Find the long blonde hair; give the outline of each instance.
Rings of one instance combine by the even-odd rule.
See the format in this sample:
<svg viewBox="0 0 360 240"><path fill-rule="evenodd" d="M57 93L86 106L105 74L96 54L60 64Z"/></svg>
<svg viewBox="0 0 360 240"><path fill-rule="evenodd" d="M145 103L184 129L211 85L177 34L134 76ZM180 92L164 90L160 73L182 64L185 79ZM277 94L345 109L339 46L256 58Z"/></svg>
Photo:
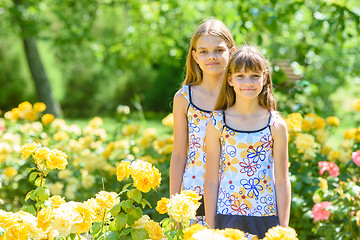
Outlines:
<svg viewBox="0 0 360 240"><path fill-rule="evenodd" d="M203 20L200 26L196 30L191 39L187 57L186 66L186 75L185 79L181 85L197 85L201 83L202 79L202 71L192 56L192 51L196 49L196 44L198 39L202 36L206 35L210 35L222 38L226 43L227 47L230 49L236 46L232 35L230 31L223 22L212 17L208 19Z"/></svg>
<svg viewBox="0 0 360 240"><path fill-rule="evenodd" d="M273 93L272 86L272 79L269 70L268 62L264 56L257 48L250 46L245 45L233 53L230 59L225 72L224 77L218 98L215 106L215 110L225 110L235 104L236 96L235 92L232 86L229 85L228 80L230 76L234 73L238 72L243 69L246 71L259 72L263 74L264 78L264 84L262 90L259 95L258 98L259 105L270 111L277 109L276 101Z"/></svg>

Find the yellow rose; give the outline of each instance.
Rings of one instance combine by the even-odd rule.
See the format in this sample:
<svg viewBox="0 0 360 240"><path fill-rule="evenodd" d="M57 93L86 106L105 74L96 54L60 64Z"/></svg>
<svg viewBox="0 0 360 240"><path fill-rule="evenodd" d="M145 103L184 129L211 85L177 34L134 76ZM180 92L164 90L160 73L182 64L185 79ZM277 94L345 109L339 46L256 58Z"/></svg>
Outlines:
<svg viewBox="0 0 360 240"><path fill-rule="evenodd" d="M127 139L122 139L124 140L119 140L115 142L115 148L118 149L129 149L130 147L130 141Z"/></svg>
<svg viewBox="0 0 360 240"><path fill-rule="evenodd" d="M99 117L95 117L89 122L89 126L90 126L94 129L99 127L103 124L103 120Z"/></svg>
<svg viewBox="0 0 360 240"><path fill-rule="evenodd" d="M345 131L344 138L345 139L351 139L355 138L357 131L357 129L355 128L351 129L349 129Z"/></svg>
<svg viewBox="0 0 360 240"><path fill-rule="evenodd" d="M34 110L38 112L42 112L46 110L46 105L42 102L36 102L33 106Z"/></svg>
<svg viewBox="0 0 360 240"><path fill-rule="evenodd" d="M129 124L130 125L126 125L123 129L122 132L124 136L131 136L139 133L139 129L141 128L141 125L137 125Z"/></svg>
<svg viewBox="0 0 360 240"><path fill-rule="evenodd" d="M6 229L9 228L14 225L17 224L18 218L13 212L8 212L1 209L0 210L0 227L2 227Z"/></svg>
<svg viewBox="0 0 360 240"><path fill-rule="evenodd" d="M40 148L40 144L39 144L35 142L31 143L28 143L22 146L21 149L22 156L21 157L22 159L26 159L36 151L39 146Z"/></svg>
<svg viewBox="0 0 360 240"><path fill-rule="evenodd" d="M352 109L354 109L356 111L360 112L360 98L356 99L353 101L351 107L352 105Z"/></svg>
<svg viewBox="0 0 360 240"><path fill-rule="evenodd" d="M62 204L66 202L64 198L58 195L55 195L49 198L49 199L52 203L53 204L53 208L57 208Z"/></svg>
<svg viewBox="0 0 360 240"><path fill-rule="evenodd" d="M302 130L306 132L310 131L312 126L312 122L306 119L304 119L302 123Z"/></svg>
<svg viewBox="0 0 360 240"><path fill-rule="evenodd" d="M321 152L322 154L327 155L332 151L332 148L330 146L326 145L324 145L323 147L322 145Z"/></svg>
<svg viewBox="0 0 360 240"><path fill-rule="evenodd" d="M168 209L168 208L167 204L169 203L169 199L164 197L162 197L161 200L160 199L157 203L156 210L161 214L163 214L167 213Z"/></svg>
<svg viewBox="0 0 360 240"><path fill-rule="evenodd" d="M135 175L132 175L132 176L134 180L134 186L142 192L146 193L150 191L153 186L152 181L153 183L153 177L152 177L150 172L142 171L144 172L140 172Z"/></svg>
<svg viewBox="0 0 360 240"><path fill-rule="evenodd" d="M115 143L113 142L109 142L104 151L102 154L102 156L106 159L108 159L113 151L114 151L115 147Z"/></svg>
<svg viewBox="0 0 360 240"><path fill-rule="evenodd" d="M303 118L300 113L290 113L285 120L287 124L289 131L294 131L296 132L301 130L302 122Z"/></svg>
<svg viewBox="0 0 360 240"><path fill-rule="evenodd" d="M104 213L106 210L101 208L97 201L93 198L89 199L83 203L86 208L90 211L92 220L94 222L101 222L103 218ZM109 212L107 217L106 215L106 218L108 218L110 213Z"/></svg>
<svg viewBox="0 0 360 240"><path fill-rule="evenodd" d="M18 109L21 111L25 111L33 109L32 108L32 104L27 101L25 101L23 102L18 105Z"/></svg>
<svg viewBox="0 0 360 240"><path fill-rule="evenodd" d="M299 134L296 138L295 140L295 144L299 152L299 153L303 153L307 150L312 149L315 143L315 140L313 136L309 134Z"/></svg>
<svg viewBox="0 0 360 240"><path fill-rule="evenodd" d="M21 223L18 223L8 228L5 233L5 238L6 240L9 239L23 240L27 240L28 238L28 230L25 225Z"/></svg>
<svg viewBox="0 0 360 240"><path fill-rule="evenodd" d="M197 192L190 190L181 190L181 194L185 194L184 195L189 197L193 203L194 204L198 204L198 202L202 197L197 194Z"/></svg>
<svg viewBox="0 0 360 240"><path fill-rule="evenodd" d="M275 226L277 227L270 228L265 235L265 236L264 240L280 240L285 239L294 240L298 240L297 235L297 234L294 229L290 228L292 227L287 227Z"/></svg>
<svg viewBox="0 0 360 240"><path fill-rule="evenodd" d="M51 222L54 216L53 213L52 208L48 207L47 207L40 210L37 215L37 228L41 228L45 233L50 227Z"/></svg>
<svg viewBox="0 0 360 240"><path fill-rule="evenodd" d="M4 169L3 174L9 179L13 178L17 173L17 170L13 167L8 167Z"/></svg>
<svg viewBox="0 0 360 240"><path fill-rule="evenodd" d="M28 121L33 121L37 120L38 116L38 112L34 111L36 110L31 110L26 112L25 113L25 119L30 120Z"/></svg>
<svg viewBox="0 0 360 240"><path fill-rule="evenodd" d="M145 225L150 221L151 221L149 216L147 215L143 215L141 218L136 221L135 222L133 226L131 227L135 229L140 229L145 228Z"/></svg>
<svg viewBox="0 0 360 240"><path fill-rule="evenodd" d="M95 199L101 208L104 209L109 210L114 206L119 203L120 199L117 193L116 192L112 192L100 191L100 192L96 194L96 198Z"/></svg>
<svg viewBox="0 0 360 240"><path fill-rule="evenodd" d="M222 231L222 232L224 236L228 239L235 240L244 240L248 238L245 238L245 234L244 232L237 229L235 229L227 228Z"/></svg>
<svg viewBox="0 0 360 240"><path fill-rule="evenodd" d="M91 210L88 209L86 204L80 204L74 208L81 216L82 217L82 221L78 223L79 225L79 227L77 231L78 234L85 233L87 233L90 229L92 225L92 223Z"/></svg>
<svg viewBox="0 0 360 240"><path fill-rule="evenodd" d="M50 124L50 123L54 121L55 118L54 115L50 114L46 114L42 116L41 121L43 124L44 125Z"/></svg>
<svg viewBox="0 0 360 240"><path fill-rule="evenodd" d="M192 224L191 226L183 230L184 236L184 240L188 240L192 239L193 234L195 233L203 230L207 228L200 224Z"/></svg>
<svg viewBox="0 0 360 240"><path fill-rule="evenodd" d="M119 181L121 181L125 178L128 178L130 176L131 172L130 165L130 161L122 161L117 167L116 173L118 182Z"/></svg>
<svg viewBox="0 0 360 240"><path fill-rule="evenodd" d="M73 173L71 170L65 169L58 172L58 178L62 180L68 179L71 175L72 177L72 173Z"/></svg>
<svg viewBox="0 0 360 240"><path fill-rule="evenodd" d="M34 157L36 165L41 169L44 169L46 165L46 163L49 159L51 161L52 156L52 152L49 148L45 147L38 149L35 152Z"/></svg>
<svg viewBox="0 0 360 240"><path fill-rule="evenodd" d="M172 113L168 114L163 120L162 118L162 123L165 127L166 126L170 128L173 128L174 125L173 114Z"/></svg>
<svg viewBox="0 0 360 240"><path fill-rule="evenodd" d="M325 127L326 123L324 119L320 117L316 117L314 122L313 124L313 128L319 130L323 129Z"/></svg>
<svg viewBox="0 0 360 240"><path fill-rule="evenodd" d="M329 161L335 162L333 161L338 160L339 160L340 156L341 158L342 152L338 150L333 150L329 153L328 157Z"/></svg>
<svg viewBox="0 0 360 240"><path fill-rule="evenodd" d="M322 190L327 191L328 189L328 183L326 179L319 177L321 178L317 178L319 179L319 183L318 184L319 186Z"/></svg>
<svg viewBox="0 0 360 240"><path fill-rule="evenodd" d="M313 201L316 205L316 203L320 203L322 199L321 198L319 195L320 194L315 193L312 198Z"/></svg>
<svg viewBox="0 0 360 240"><path fill-rule="evenodd" d="M328 125L338 127L340 123L340 121L337 117L333 116L326 118L326 121Z"/></svg>
<svg viewBox="0 0 360 240"><path fill-rule="evenodd" d="M63 152L60 150L55 149L51 150L51 157L47 159L46 164L49 169L54 169L56 168L60 170L65 169L66 165L68 164L67 159L67 155Z"/></svg>
<svg viewBox="0 0 360 240"><path fill-rule="evenodd" d="M189 204L189 202L192 202L191 198L185 195L180 193L181 194L176 194L172 196L171 197L168 206L168 215L170 216L177 222L185 224L185 226L190 224L190 219L194 219L196 214L196 211L200 204L201 203L195 204Z"/></svg>
<svg viewBox="0 0 360 240"><path fill-rule="evenodd" d="M53 137L55 141L58 141L65 140L69 139L69 137L67 133L68 132L63 131L59 131L55 133Z"/></svg>
<svg viewBox="0 0 360 240"><path fill-rule="evenodd" d="M87 189L91 187L95 184L96 180L94 176L92 175L84 175L86 176L82 176L82 178L81 183L83 187Z"/></svg>
<svg viewBox="0 0 360 240"><path fill-rule="evenodd" d="M163 238L164 236L161 226L160 227L159 223L155 222L151 220L145 224L145 228L148 233L151 240L159 240Z"/></svg>
<svg viewBox="0 0 360 240"><path fill-rule="evenodd" d="M62 194L63 190L64 184L60 183L61 182L57 182L53 184L51 183L47 183L46 185L52 195L58 195Z"/></svg>

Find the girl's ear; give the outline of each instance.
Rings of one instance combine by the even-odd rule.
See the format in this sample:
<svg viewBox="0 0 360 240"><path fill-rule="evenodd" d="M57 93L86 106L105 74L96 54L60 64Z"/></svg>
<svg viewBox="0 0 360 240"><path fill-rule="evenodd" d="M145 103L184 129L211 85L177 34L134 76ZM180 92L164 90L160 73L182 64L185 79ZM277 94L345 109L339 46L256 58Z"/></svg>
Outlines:
<svg viewBox="0 0 360 240"><path fill-rule="evenodd" d="M192 56L196 63L198 63L197 54L196 56L196 51L194 50L192 50Z"/></svg>
<svg viewBox="0 0 360 240"><path fill-rule="evenodd" d="M233 54L236 50L235 46L234 48L233 46L230 50L230 54Z"/></svg>

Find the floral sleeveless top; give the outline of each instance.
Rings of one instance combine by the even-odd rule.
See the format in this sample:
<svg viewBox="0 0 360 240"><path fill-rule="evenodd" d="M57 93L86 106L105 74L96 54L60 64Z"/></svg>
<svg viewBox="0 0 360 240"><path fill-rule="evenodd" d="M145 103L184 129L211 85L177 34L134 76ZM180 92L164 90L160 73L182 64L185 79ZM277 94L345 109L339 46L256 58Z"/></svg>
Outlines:
<svg viewBox="0 0 360 240"><path fill-rule="evenodd" d="M205 151L205 138L207 125L211 117L211 111L201 109L193 104L191 98L191 85L184 85L181 91L183 95L188 101L189 103L187 111L188 129L188 152L186 165L185 170L183 176L183 190L193 190L197 192L200 196L203 196L206 160Z"/></svg>
<svg viewBox="0 0 360 240"><path fill-rule="evenodd" d="M274 111L270 113L268 124L264 128L253 131L241 131L227 127L225 119L225 114L221 111L214 111L212 119L215 127L222 132L220 140L221 146L220 168L219 175L219 189L217 205L217 214L228 215L257 216L276 216L277 212L274 182L274 161L272 152L273 142L270 126L278 127L276 121L278 113Z"/></svg>

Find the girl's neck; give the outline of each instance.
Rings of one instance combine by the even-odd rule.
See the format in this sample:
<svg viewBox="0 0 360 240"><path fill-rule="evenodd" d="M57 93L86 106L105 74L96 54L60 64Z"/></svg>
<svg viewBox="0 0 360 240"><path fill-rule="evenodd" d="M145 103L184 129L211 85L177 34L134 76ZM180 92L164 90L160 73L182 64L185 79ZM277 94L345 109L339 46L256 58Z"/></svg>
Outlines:
<svg viewBox="0 0 360 240"><path fill-rule="evenodd" d="M221 83L223 76L224 75L208 75L204 74L203 77L202 81L200 85L206 90L210 92L219 92L221 87Z"/></svg>
<svg viewBox="0 0 360 240"><path fill-rule="evenodd" d="M256 98L257 99L248 100L240 99L236 99L235 103L233 106L234 110L239 114L244 115L251 115L259 113L261 111L266 110L258 103L258 99Z"/></svg>

